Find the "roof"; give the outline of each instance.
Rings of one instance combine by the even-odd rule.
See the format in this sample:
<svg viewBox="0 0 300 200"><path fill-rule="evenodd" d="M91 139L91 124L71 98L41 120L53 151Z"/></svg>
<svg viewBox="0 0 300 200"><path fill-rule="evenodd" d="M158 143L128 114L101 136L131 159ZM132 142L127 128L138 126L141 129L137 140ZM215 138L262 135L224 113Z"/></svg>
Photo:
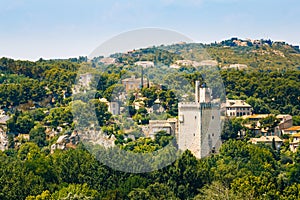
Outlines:
<svg viewBox="0 0 300 200"><path fill-rule="evenodd" d="M100 98L99 101L103 103L108 103L108 100L105 98Z"/></svg>
<svg viewBox="0 0 300 200"><path fill-rule="evenodd" d="M59 137L56 143L61 144L59 143L63 143L65 139L69 137L68 135L63 135Z"/></svg>
<svg viewBox="0 0 300 200"><path fill-rule="evenodd" d="M292 137L300 137L300 131L299 133L293 134Z"/></svg>
<svg viewBox="0 0 300 200"><path fill-rule="evenodd" d="M247 104L244 100L228 100L227 98L226 103L226 107L247 107L251 108L251 105Z"/></svg>
<svg viewBox="0 0 300 200"><path fill-rule="evenodd" d="M0 115L0 124L6 124L6 122L11 118L9 116L5 115Z"/></svg>
<svg viewBox="0 0 300 200"><path fill-rule="evenodd" d="M252 138L250 139L252 143L255 142L260 143L258 142L265 143L272 142L274 138L275 142L282 142L284 141L277 136L262 136L259 138Z"/></svg>
<svg viewBox="0 0 300 200"><path fill-rule="evenodd" d="M154 67L154 62L150 61L139 61L135 62L135 66L136 65L144 67Z"/></svg>
<svg viewBox="0 0 300 200"><path fill-rule="evenodd" d="M243 116L243 118L256 119L260 119L265 118L271 115L267 114L252 114L254 115L247 116Z"/></svg>
<svg viewBox="0 0 300 200"><path fill-rule="evenodd" d="M300 131L300 126L293 126L287 129L284 130L286 131Z"/></svg>

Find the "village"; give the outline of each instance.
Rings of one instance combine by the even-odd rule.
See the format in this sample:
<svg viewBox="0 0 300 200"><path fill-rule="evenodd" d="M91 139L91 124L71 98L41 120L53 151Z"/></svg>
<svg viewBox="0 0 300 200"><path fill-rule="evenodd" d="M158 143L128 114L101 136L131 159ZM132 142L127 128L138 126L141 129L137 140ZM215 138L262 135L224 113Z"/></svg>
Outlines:
<svg viewBox="0 0 300 200"><path fill-rule="evenodd" d="M195 82L194 102L178 102L178 115L164 119L144 119L140 118L134 122L145 137L154 139L156 134L162 131L175 137L177 141L178 148L184 151L188 149L198 158L203 158L213 153L217 153L222 143L222 139L221 135L225 120L236 118L240 120L243 128L239 130L237 140L245 139L254 144L264 144L274 146L279 149L282 144L288 142L291 151L295 153L300 143L300 126L293 126L293 120L291 115L283 114L259 114L253 113L253 108L245 100L233 99L226 99L225 103L216 99L212 99L212 91L204 85L200 85L199 81ZM153 113L160 114L166 112L166 106L162 106L162 101L158 97L154 99L152 105L146 105L149 99L141 94L141 89L153 87L157 91L162 91L162 86L156 85L143 76L139 77L132 75L131 77L122 79L121 83L124 89L119 95L118 100L110 101L105 98L99 98L98 101L107 105L107 111L113 116L121 116L124 112L128 112L125 108L124 102L129 94L134 94L135 97L130 106L136 111L144 109L144 116ZM107 135L105 131L88 129L84 132L76 130L62 135L64 127L58 126L54 128L45 126L45 131L47 140L51 140L55 136L59 138L51 145L51 153L58 149L62 149L76 148L80 141L85 139L91 135L97 135L97 142L107 148L115 146L116 136ZM0 150L8 150L8 140L6 122L11 118L1 109L0 118ZM93 78L92 74L87 73L79 75L79 85L72 90L74 94L87 91ZM217 62L213 60L202 61L201 63L188 60L179 60L169 67L177 69L183 66L198 66L202 65L211 66L217 66ZM13 139L16 146L20 146L24 141L30 141L30 134L19 134ZM134 64L143 68L150 68L154 67L154 63L149 61L139 61ZM247 66L236 64L228 67L239 71L248 67ZM106 64L113 64L116 59L108 58L103 58L102 62ZM135 135L127 134L129 130L124 130L125 137L135 141ZM262 121L269 119L268 125ZM249 132L253 137L249 138ZM49 110L44 112L48 114Z"/></svg>

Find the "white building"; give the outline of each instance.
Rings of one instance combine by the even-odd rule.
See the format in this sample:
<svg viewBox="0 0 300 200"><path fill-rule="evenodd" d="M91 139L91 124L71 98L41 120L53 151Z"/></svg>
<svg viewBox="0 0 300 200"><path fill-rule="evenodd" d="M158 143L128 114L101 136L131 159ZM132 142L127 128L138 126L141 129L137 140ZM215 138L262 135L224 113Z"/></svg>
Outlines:
<svg viewBox="0 0 300 200"><path fill-rule="evenodd" d="M119 102L114 102L116 101L110 102L105 98L100 98L99 101L106 104L108 107L108 111L114 115L119 115L120 113L120 107Z"/></svg>
<svg viewBox="0 0 300 200"><path fill-rule="evenodd" d="M226 116L233 117L239 117L247 115L247 116L252 115L252 110L253 110L252 106L248 104L243 100L228 100L227 98L226 102L225 106L224 106L226 110Z"/></svg>
<svg viewBox="0 0 300 200"><path fill-rule="evenodd" d="M300 141L300 133L296 133L298 134L293 134L292 137L292 142L290 142L290 150L295 153L299 147Z"/></svg>
<svg viewBox="0 0 300 200"><path fill-rule="evenodd" d="M120 113L120 107L119 102L109 102L108 105L108 111L114 115L119 115Z"/></svg>
<svg viewBox="0 0 300 200"><path fill-rule="evenodd" d="M195 94L195 102L182 102L178 104L179 126L178 136L177 140L179 149L184 150L189 150L198 158L202 158L207 156L212 153L218 152L221 145L221 125L220 108L220 104L212 101L211 94L211 89L204 87L200 87L199 81L196 81Z"/></svg>
<svg viewBox="0 0 300 200"><path fill-rule="evenodd" d="M144 68L154 67L154 62L150 61L138 61L134 63L136 64L134 65L141 66Z"/></svg>

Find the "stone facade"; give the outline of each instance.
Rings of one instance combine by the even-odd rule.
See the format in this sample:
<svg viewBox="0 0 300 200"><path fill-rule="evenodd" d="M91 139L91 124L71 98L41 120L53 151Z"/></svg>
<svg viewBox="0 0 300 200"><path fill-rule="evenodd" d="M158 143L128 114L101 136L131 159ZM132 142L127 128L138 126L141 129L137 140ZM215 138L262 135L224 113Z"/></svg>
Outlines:
<svg viewBox="0 0 300 200"><path fill-rule="evenodd" d="M179 149L184 150L189 150L198 158L202 158L207 156L218 151L221 145L221 129L220 104L215 102L213 103L211 99L211 90L204 86L200 87L198 80L196 83L195 98L195 102L183 102L179 103L178 107L179 117L179 127L178 136L177 140Z"/></svg>

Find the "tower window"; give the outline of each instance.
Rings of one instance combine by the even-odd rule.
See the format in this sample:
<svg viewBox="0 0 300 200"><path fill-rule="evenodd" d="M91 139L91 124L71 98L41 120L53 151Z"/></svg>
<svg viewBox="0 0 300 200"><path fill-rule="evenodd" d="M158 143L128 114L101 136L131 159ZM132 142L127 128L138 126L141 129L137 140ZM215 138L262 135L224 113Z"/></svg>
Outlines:
<svg viewBox="0 0 300 200"><path fill-rule="evenodd" d="M214 116L212 116L212 119L214 119Z"/></svg>

